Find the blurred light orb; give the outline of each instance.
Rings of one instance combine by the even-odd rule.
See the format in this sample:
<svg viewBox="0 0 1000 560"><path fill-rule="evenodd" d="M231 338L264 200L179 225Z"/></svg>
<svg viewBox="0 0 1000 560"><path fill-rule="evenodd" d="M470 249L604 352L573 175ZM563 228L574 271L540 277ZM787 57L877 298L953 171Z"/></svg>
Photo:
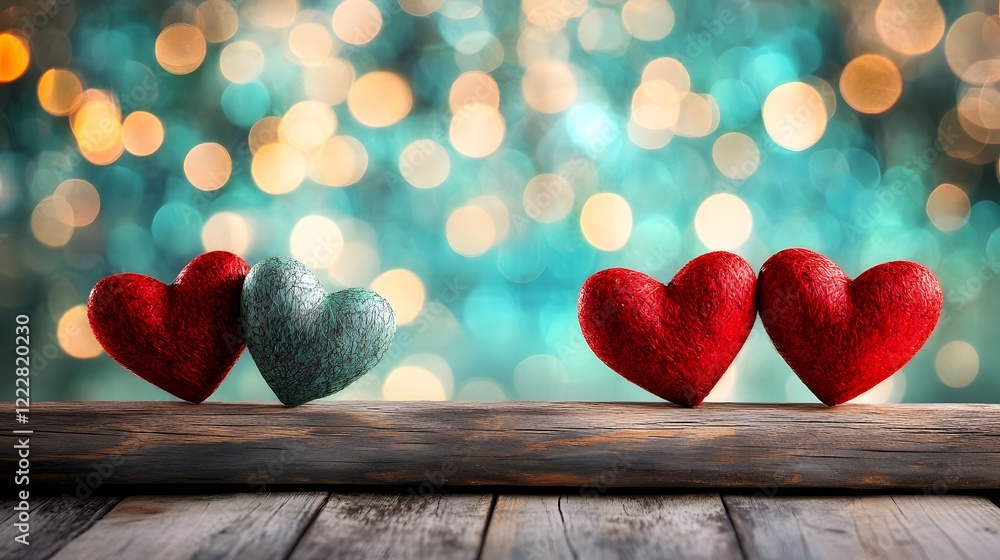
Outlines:
<svg viewBox="0 0 1000 560"><path fill-rule="evenodd" d="M490 402L498 402L507 400L507 396L503 388L495 380L484 378L473 378L465 382L459 389L454 400L463 401Z"/></svg>
<svg viewBox="0 0 1000 560"><path fill-rule="evenodd" d="M382 394L384 400L389 401L444 401L448 399L443 383L434 373L422 367L406 365L396 368L390 372L383 385Z"/></svg>
<svg viewBox="0 0 1000 560"><path fill-rule="evenodd" d="M204 191L211 191L219 189L228 182L232 169L232 161L227 150L221 144L208 142L197 145L190 150L186 156L183 165L185 175L189 182L198 189Z"/></svg>
<svg viewBox="0 0 1000 560"><path fill-rule="evenodd" d="M612 54L621 54L628 46L630 38L624 27L620 14L615 10L604 8L598 8L587 11L580 21L577 31L578 39L582 48L589 53L598 52Z"/></svg>
<svg viewBox="0 0 1000 560"><path fill-rule="evenodd" d="M384 71L374 71L360 77L350 86L347 101L351 113L361 124L371 127L386 127L398 123L410 112L413 102L412 90L406 80L398 74Z"/></svg>
<svg viewBox="0 0 1000 560"><path fill-rule="evenodd" d="M27 70L30 60L30 47L28 41L20 32L10 31L0 32L0 83L9 83L19 78Z"/></svg>
<svg viewBox="0 0 1000 560"><path fill-rule="evenodd" d="M245 218L233 212L220 212L211 216L203 225L201 237L205 251L227 251L245 257L251 241L252 233L250 225Z"/></svg>
<svg viewBox="0 0 1000 560"><path fill-rule="evenodd" d="M369 285L379 273L380 267L380 257L378 251L367 243L351 242L346 242L340 255L329 269L331 276L339 283L344 286L362 286Z"/></svg>
<svg viewBox="0 0 1000 560"><path fill-rule="evenodd" d="M996 15L990 15L979 12L972 12L961 16L952 25L945 38L945 56L948 64L956 76L969 83L979 85L990 84L1000 80L1000 18Z"/></svg>
<svg viewBox="0 0 1000 560"><path fill-rule="evenodd" d="M306 94L310 99L321 102L330 106L335 106L347 100L352 86L355 80L355 71L353 66L347 61L341 58L330 57L314 63L304 69L302 74L303 86Z"/></svg>
<svg viewBox="0 0 1000 560"><path fill-rule="evenodd" d="M720 193L708 197L699 207L695 216L694 226L699 239L705 246L712 250L731 250L737 248L749 239L753 225L752 215L748 206L737 196L726 193Z"/></svg>
<svg viewBox="0 0 1000 560"><path fill-rule="evenodd" d="M102 354L103 350L90 327L86 305L76 305L65 312L60 318L57 325L57 338L59 345L69 356L79 359L88 359L96 357Z"/></svg>
<svg viewBox="0 0 1000 560"><path fill-rule="evenodd" d="M198 6L196 20L207 42L212 43L222 43L232 38L238 29L238 15L232 4L225 0L207 0Z"/></svg>
<svg viewBox="0 0 1000 560"><path fill-rule="evenodd" d="M679 92L683 92L690 91L690 76L686 67L679 60L669 57L662 57L653 60L646 65L642 74L642 81L660 80L670 83Z"/></svg>
<svg viewBox="0 0 1000 560"><path fill-rule="evenodd" d="M719 107L713 98L708 94L699 94L691 92L687 92L681 95L678 111L678 117L672 131L679 136L698 138L706 136L715 131L720 121Z"/></svg>
<svg viewBox="0 0 1000 560"><path fill-rule="evenodd" d="M844 67L840 79L840 91L846 102L857 111L866 114L878 114L886 111L894 105L902 93L902 77L896 65L885 57L874 54L866 54L854 58Z"/></svg>
<svg viewBox="0 0 1000 560"><path fill-rule="evenodd" d="M980 363L978 354L975 348L967 342L960 340L945 343L939 350L935 358L935 369L938 376L943 383L952 388L962 388L971 384L976 378L978 374Z"/></svg>
<svg viewBox="0 0 1000 560"><path fill-rule="evenodd" d="M74 230L75 216L73 208L69 202L61 197L52 196L43 199L35 206L30 219L30 228L35 238L44 245L55 248L65 246L72 237Z"/></svg>
<svg viewBox="0 0 1000 560"><path fill-rule="evenodd" d="M122 143L121 120L121 114L117 99L110 92L94 89L87 89L81 95L81 100L78 107L70 116L70 126L79 147L86 157L88 153L97 154L117 150Z"/></svg>
<svg viewBox="0 0 1000 560"><path fill-rule="evenodd" d="M546 173L537 175L528 181L522 195L522 202L524 210L531 219L544 223L552 223L562 220L572 211L575 197L572 186L564 176L552 173Z"/></svg>
<svg viewBox="0 0 1000 560"><path fill-rule="evenodd" d="M476 257L481 255L491 248L496 238L496 229L491 215L481 207L472 205L466 205L458 208L451 213L446 224L446 236L450 247L457 253L466 257Z"/></svg>
<svg viewBox="0 0 1000 560"><path fill-rule="evenodd" d="M345 0L336 7L333 13L332 28L337 37L348 44L359 46L371 42L378 34L382 27L383 19L378 7L369 0Z"/></svg>
<svg viewBox="0 0 1000 560"><path fill-rule="evenodd" d="M342 231L334 221L324 216L316 215L310 215L304 217L297 222L290 235L290 248L292 256L309 267L315 269L328 268L336 262L342 252L344 244L344 239Z"/></svg>
<svg viewBox="0 0 1000 560"><path fill-rule="evenodd" d="M388 301L396 314L397 324L404 325L413 321L419 314L424 305L425 297L425 291L423 283L417 275L411 271L404 269L392 269L381 274L371 283L370 288Z"/></svg>
<svg viewBox="0 0 1000 560"><path fill-rule="evenodd" d="M402 9L409 14L414 16L421 17L426 16L436 11L441 7L445 0L399 0L399 4Z"/></svg>
<svg viewBox="0 0 1000 560"><path fill-rule="evenodd" d="M761 155L757 145L752 138L742 133L736 132L731 132L722 135L715 141L712 151L713 161L720 173L728 178L741 181L747 179L757 171L760 161Z"/></svg>
<svg viewBox="0 0 1000 560"><path fill-rule="evenodd" d="M284 194L295 190L305 178L306 162L301 153L282 143L278 142L261 146L254 155L251 166L251 173L255 182L261 190L270 194Z"/></svg>
<svg viewBox="0 0 1000 560"><path fill-rule="evenodd" d="M125 119L122 125L123 144L126 151L135 156L147 156L156 152L162 145L164 138L164 129L159 119L153 114L143 111L136 111L129 114Z"/></svg>
<svg viewBox="0 0 1000 560"><path fill-rule="evenodd" d="M453 113L459 112L464 106L476 103L484 104L499 109L500 99L500 91L496 82L488 73L477 71L462 73L452 85L449 94L449 105Z"/></svg>
<svg viewBox="0 0 1000 560"><path fill-rule="evenodd" d="M422 189L430 189L441 185L449 176L451 169L451 162L447 150L435 141L424 138L415 141L406 146L400 155L398 164L401 175L412 186Z"/></svg>
<svg viewBox="0 0 1000 560"><path fill-rule="evenodd" d="M459 153L471 158L482 158L493 154L502 144L506 131L506 124L500 113L496 108L489 105L476 103L463 106L461 111L454 115L450 123L449 136L453 146Z"/></svg>
<svg viewBox="0 0 1000 560"><path fill-rule="evenodd" d="M625 27L631 35L637 39L645 41L657 41L667 36L673 28L675 21L674 11L666 0L628 0L622 8L622 20Z"/></svg>
<svg viewBox="0 0 1000 560"><path fill-rule="evenodd" d="M674 138L674 134L669 128L659 129L650 129L640 124L634 118L630 118L627 127L627 134L631 142L638 147L648 150L656 150L665 147Z"/></svg>
<svg viewBox="0 0 1000 560"><path fill-rule="evenodd" d="M262 146L279 141L278 128L282 118L275 116L267 116L253 124L248 135L248 143L251 153L255 154Z"/></svg>
<svg viewBox="0 0 1000 560"><path fill-rule="evenodd" d="M554 59L550 59L534 63L527 68L522 79L522 90L525 102L529 107L539 112L552 114L561 112L569 108L575 100L577 95L577 84L575 75L567 63Z"/></svg>
<svg viewBox="0 0 1000 560"><path fill-rule="evenodd" d="M177 23L169 26L161 31L155 42L154 51L158 63L167 71L173 74L180 75L189 74L198 68L205 58L207 51L206 41L202 31L193 25L182 23Z"/></svg>
<svg viewBox="0 0 1000 560"><path fill-rule="evenodd" d="M289 50L302 61L309 63L326 59L331 53L334 47L333 40L326 28L321 24L313 22L306 22L295 26L289 33L288 42Z"/></svg>
<svg viewBox="0 0 1000 560"><path fill-rule="evenodd" d="M76 73L70 70L62 69L48 69L39 80L37 88L37 93L40 105L48 113L55 116L66 116L75 110L79 105L82 99L83 85Z"/></svg>
<svg viewBox="0 0 1000 560"><path fill-rule="evenodd" d="M482 195L470 199L467 204L481 208L489 214L492 220L495 230L495 239L493 244L496 245L505 239L509 232L510 226L510 215L509 210L506 205L499 197L491 195Z"/></svg>
<svg viewBox="0 0 1000 560"><path fill-rule="evenodd" d="M671 83L663 80L655 80L643 81L634 92L631 104L631 119L646 130L673 130L680 117L682 97L688 94L680 91Z"/></svg>
<svg viewBox="0 0 1000 560"><path fill-rule="evenodd" d="M355 138L348 136L335 136L325 141L312 156L312 160L309 170L309 177L318 184L333 187L345 187L357 183L364 175L368 167L369 160L368 153L363 144Z"/></svg>
<svg viewBox="0 0 1000 560"><path fill-rule="evenodd" d="M264 69L265 61L264 54L261 48L257 43L247 40L241 40L228 44L222 51L219 61L221 71L224 77L232 83L245 84L255 80L260 76Z"/></svg>
<svg viewBox="0 0 1000 560"><path fill-rule="evenodd" d="M941 7L937 0L881 0L875 12L875 28L880 39L891 49L900 54L911 56L927 53L936 46L943 36L946 26L945 16Z"/></svg>
<svg viewBox="0 0 1000 560"><path fill-rule="evenodd" d="M242 15L251 23L260 27L279 29L285 28L293 23L297 14L297 0L244 0L241 6Z"/></svg>
<svg viewBox="0 0 1000 560"><path fill-rule="evenodd" d="M927 215L933 225L938 229L945 232L954 231L965 225L968 219L971 209L970 199L963 189L953 184L943 183L934 189L928 197L926 208Z"/></svg>
<svg viewBox="0 0 1000 560"><path fill-rule="evenodd" d="M98 216L101 205L100 196L96 188L86 180L73 178L63 181L55 190L53 197L60 197L69 203L73 211L73 219L72 226L77 227L84 227L90 225Z"/></svg>
<svg viewBox="0 0 1000 560"><path fill-rule="evenodd" d="M621 249L627 242L631 234L633 220L631 209L627 201L618 194L610 193L599 193L590 197L583 206L580 218L581 230L587 242L596 248L603 251L615 251Z"/></svg>
<svg viewBox="0 0 1000 560"><path fill-rule="evenodd" d="M281 142L301 151L310 151L319 147L333 135L337 128L337 120L335 115L329 107L316 101L302 101L289 108L281 119L278 128L278 137Z"/></svg>
<svg viewBox="0 0 1000 560"><path fill-rule="evenodd" d="M769 93L762 107L762 118L769 136L780 146L792 151L802 151L816 144L822 137L826 130L828 118L826 105L822 96L813 86L802 82L790 82L777 87Z"/></svg>

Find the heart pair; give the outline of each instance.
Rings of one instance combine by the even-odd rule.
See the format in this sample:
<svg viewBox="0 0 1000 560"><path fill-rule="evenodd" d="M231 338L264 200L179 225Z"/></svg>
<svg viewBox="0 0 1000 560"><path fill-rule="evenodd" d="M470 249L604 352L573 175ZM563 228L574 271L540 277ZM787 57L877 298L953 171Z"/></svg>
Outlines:
<svg viewBox="0 0 1000 560"><path fill-rule="evenodd" d="M943 306L943 291L934 275L921 265L904 260L874 266L852 281L835 263L820 254L804 249L787 249L768 258L756 279L752 268L743 258L728 252L712 252L691 260L665 285L642 273L616 267L591 275L581 289L578 313L583 336L598 358L623 377L659 397L690 408L701 403L729 367L747 339L758 315L778 352L807 387L823 402L832 407L861 395L903 367L925 343L936 325Z"/></svg>
<svg viewBox="0 0 1000 560"><path fill-rule="evenodd" d="M200 255L185 267L170 286L150 277L131 273L113 275L98 282L88 298L88 318L96 338L109 356L144 380L184 400L200 404L217 389L247 346L265 380L283 404L290 407L335 393L362 376L379 362L394 338L396 319L390 304L376 293L357 287L327 295L317 277L306 266L292 259L280 257L267 258L251 268L241 257L221 250Z"/></svg>

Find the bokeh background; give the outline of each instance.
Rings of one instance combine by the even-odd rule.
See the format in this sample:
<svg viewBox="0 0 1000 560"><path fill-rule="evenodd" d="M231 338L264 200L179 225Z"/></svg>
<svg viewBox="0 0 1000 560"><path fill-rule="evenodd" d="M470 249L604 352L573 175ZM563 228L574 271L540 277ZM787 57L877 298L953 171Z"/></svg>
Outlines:
<svg viewBox="0 0 1000 560"><path fill-rule="evenodd" d="M329 288L370 286L391 301L402 326L384 363L335 399L507 399L656 400L608 370L585 346L575 316L578 290L587 276L604 267L629 266L666 281L689 259L708 250L735 250L757 267L779 249L801 245L828 255L853 276L884 260L913 259L937 272L948 299L941 323L926 347L904 370L858 400L873 402L1000 401L1000 215L997 164L1000 149L1000 26L996 2L915 0L765 1L737 0L348 0L138 1L6 0L0 12L0 303L12 339L14 314L31 314L34 399L170 399L121 368L102 352L88 329L84 304L90 288L105 275L131 270L169 282L188 261L205 250L234 250L253 264L266 256L289 255L310 265ZM758 322L744 350L709 399L733 401L816 401L777 355ZM245 353L214 399L274 400L249 355Z"/></svg>

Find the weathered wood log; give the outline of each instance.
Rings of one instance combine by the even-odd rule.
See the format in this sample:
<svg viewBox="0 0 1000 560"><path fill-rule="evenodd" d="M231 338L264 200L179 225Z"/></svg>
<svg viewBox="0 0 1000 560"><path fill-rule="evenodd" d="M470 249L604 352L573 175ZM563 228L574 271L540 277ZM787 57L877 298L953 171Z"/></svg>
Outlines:
<svg viewBox="0 0 1000 560"><path fill-rule="evenodd" d="M35 490L52 484L68 487L70 494L85 495L106 484L232 484L254 491L280 484L402 485L421 495L445 486L544 486L575 487L583 494L613 487L740 488L905 488L935 491L1000 488L1000 405L969 404L905 405L848 405L832 408L816 405L714 404L688 410L665 403L464 403L316 402L289 410L276 404L126 402L34 403L31 418L31 479ZM14 471L12 453L0 458L5 473ZM14 436L7 433L3 445L13 445Z"/></svg>

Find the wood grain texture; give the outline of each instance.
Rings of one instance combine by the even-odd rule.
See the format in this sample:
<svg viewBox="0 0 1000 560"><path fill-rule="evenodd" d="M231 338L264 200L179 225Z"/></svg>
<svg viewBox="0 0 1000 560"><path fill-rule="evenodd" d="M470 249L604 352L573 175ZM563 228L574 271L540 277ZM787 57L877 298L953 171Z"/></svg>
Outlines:
<svg viewBox="0 0 1000 560"><path fill-rule="evenodd" d="M838 560L844 558L902 559L922 558L995 559L1000 548L1000 510L982 496L913 495L909 496L816 497L777 497L724 496L725 502L747 558L752 559L805 558Z"/></svg>
<svg viewBox="0 0 1000 560"><path fill-rule="evenodd" d="M696 495L600 496L577 495L541 496L500 495L492 517L482 553L483 560L519 559L565 559L570 560L626 558L635 559L739 559L743 557L734 531L719 495L715 494Z"/></svg>
<svg viewBox="0 0 1000 560"><path fill-rule="evenodd" d="M585 487L599 481L609 487L804 487L946 489L1000 489L1000 405L807 405L709 404L690 410L666 403L467 403L315 402L289 410L278 404L125 402L37 403L32 450L32 482L69 485L93 472L95 462L112 464L106 484L237 484L255 490L271 484L393 484L433 490L445 484ZM0 468L11 471L12 457L0 457Z"/></svg>
<svg viewBox="0 0 1000 560"><path fill-rule="evenodd" d="M125 499L89 529L59 551L54 558L62 560L103 560L109 558L132 558L144 560L217 559L269 559L286 557L326 498L326 493L311 492L307 493L251 493L220 495L180 496L132 496Z"/></svg>
<svg viewBox="0 0 1000 560"><path fill-rule="evenodd" d="M395 558L474 559L479 549L492 502L492 495L459 495L437 494L426 496L403 494L342 494L334 493L292 553L291 560L322 559Z"/></svg>
<svg viewBox="0 0 1000 560"><path fill-rule="evenodd" d="M117 497L95 496L85 499L80 499L70 496L35 498L29 500L30 513L29 522L29 545L25 546L14 541L14 537L21 533L14 526L16 500L3 500L0 518L0 557L8 560L29 559L47 559L106 514L121 500Z"/></svg>

